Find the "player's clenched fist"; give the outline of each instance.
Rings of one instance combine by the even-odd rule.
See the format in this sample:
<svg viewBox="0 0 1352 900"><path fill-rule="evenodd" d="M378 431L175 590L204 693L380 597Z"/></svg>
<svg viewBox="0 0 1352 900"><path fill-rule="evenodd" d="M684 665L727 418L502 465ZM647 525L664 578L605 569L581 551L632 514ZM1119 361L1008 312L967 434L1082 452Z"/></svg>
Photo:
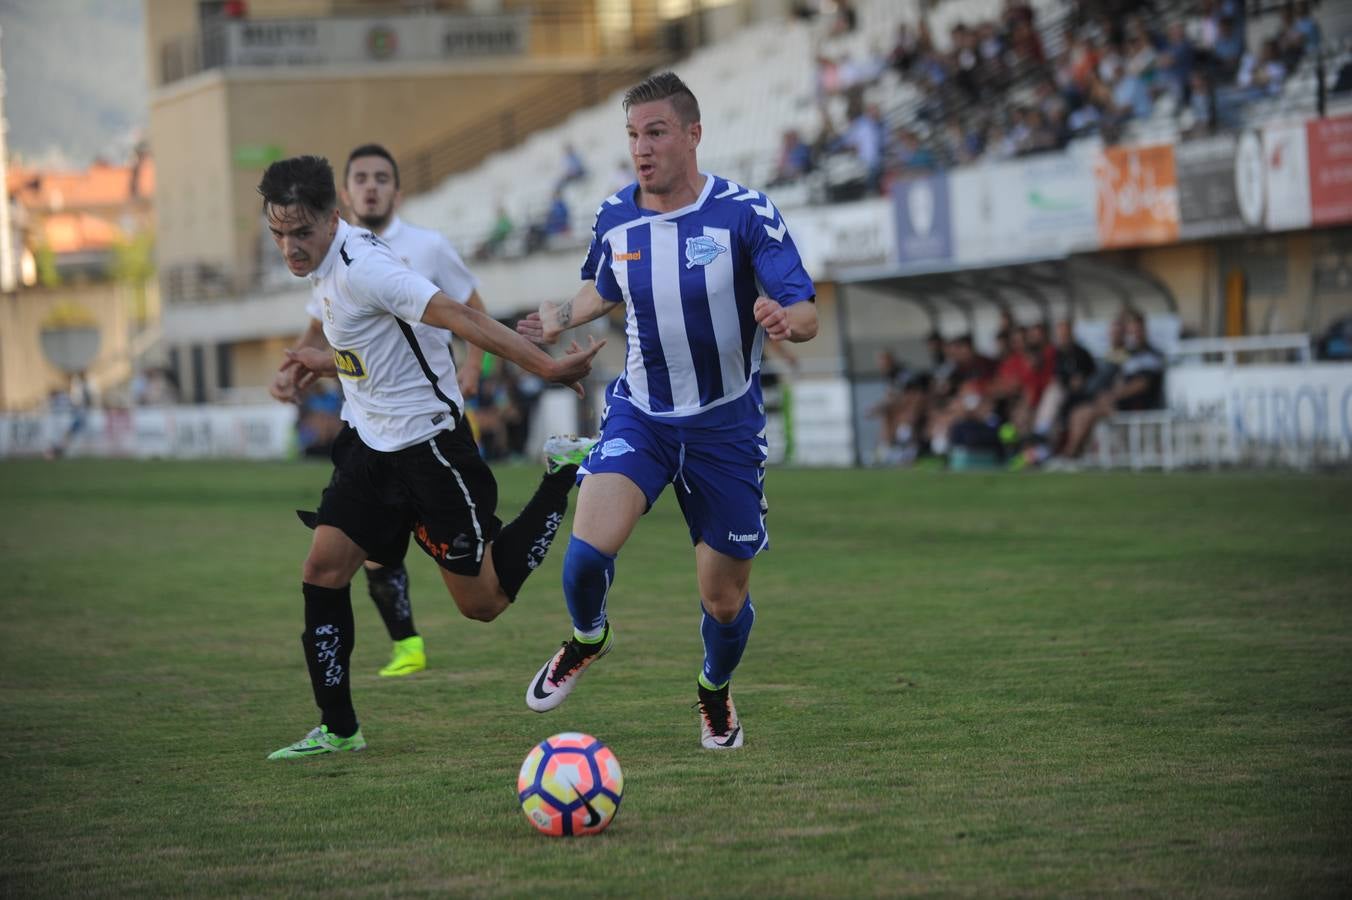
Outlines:
<svg viewBox="0 0 1352 900"><path fill-rule="evenodd" d="M755 301L753 312L755 319L765 330L769 338L774 341L782 341L790 338L791 330L788 315L782 306L776 301L768 297L761 296Z"/></svg>

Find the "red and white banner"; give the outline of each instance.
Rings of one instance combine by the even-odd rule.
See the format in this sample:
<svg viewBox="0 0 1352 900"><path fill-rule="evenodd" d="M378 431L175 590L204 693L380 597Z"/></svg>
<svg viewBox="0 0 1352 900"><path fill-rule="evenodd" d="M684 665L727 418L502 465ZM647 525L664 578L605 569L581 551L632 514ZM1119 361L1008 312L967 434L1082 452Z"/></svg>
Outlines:
<svg viewBox="0 0 1352 900"><path fill-rule="evenodd" d="M1309 192L1313 224L1319 226L1352 221L1352 115L1338 118L1315 120L1306 123L1309 167Z"/></svg>

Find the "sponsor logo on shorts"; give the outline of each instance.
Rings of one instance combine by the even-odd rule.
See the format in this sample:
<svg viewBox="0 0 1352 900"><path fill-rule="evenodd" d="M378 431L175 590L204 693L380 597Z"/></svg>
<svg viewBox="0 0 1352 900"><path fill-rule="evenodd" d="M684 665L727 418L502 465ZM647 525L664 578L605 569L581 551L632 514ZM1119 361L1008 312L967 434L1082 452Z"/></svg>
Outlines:
<svg viewBox="0 0 1352 900"><path fill-rule="evenodd" d="M417 523L413 531L415 540L434 558L445 561L451 561L468 557L474 555L474 541L464 534L458 535L451 543L443 542L434 542L431 538L424 523Z"/></svg>
<svg viewBox="0 0 1352 900"><path fill-rule="evenodd" d="M614 456L618 456L636 451L626 440L617 438L605 441L601 446L601 460Z"/></svg>
<svg viewBox="0 0 1352 900"><path fill-rule="evenodd" d="M358 380L366 378L368 374L363 362L356 351L335 349L334 357L338 375L349 379Z"/></svg>
<svg viewBox="0 0 1352 900"><path fill-rule="evenodd" d="M756 541L760 539L760 532L740 534L731 532L728 533L728 540L732 542L744 543Z"/></svg>

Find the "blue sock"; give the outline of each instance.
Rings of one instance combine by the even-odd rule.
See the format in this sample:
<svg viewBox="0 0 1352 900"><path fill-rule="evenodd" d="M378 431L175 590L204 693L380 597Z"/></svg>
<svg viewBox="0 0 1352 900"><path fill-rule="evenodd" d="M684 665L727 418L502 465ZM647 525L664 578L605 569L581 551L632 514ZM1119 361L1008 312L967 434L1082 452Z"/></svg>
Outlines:
<svg viewBox="0 0 1352 900"><path fill-rule="evenodd" d="M569 542L563 562L563 590L576 635L579 639L599 639L606 625L606 600L614 577L615 557L602 552L574 535Z"/></svg>
<svg viewBox="0 0 1352 900"><path fill-rule="evenodd" d="M749 593L741 610L731 623L720 623L704 609L701 624L701 633L705 649L704 667L699 680L704 687L711 689L720 689L729 681L743 654L756 615Z"/></svg>

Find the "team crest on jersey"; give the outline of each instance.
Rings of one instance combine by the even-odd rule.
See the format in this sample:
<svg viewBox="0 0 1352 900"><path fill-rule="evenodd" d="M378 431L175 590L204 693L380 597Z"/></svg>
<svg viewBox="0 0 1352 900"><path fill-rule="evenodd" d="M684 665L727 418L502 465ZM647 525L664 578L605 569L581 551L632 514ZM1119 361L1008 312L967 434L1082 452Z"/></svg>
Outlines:
<svg viewBox="0 0 1352 900"><path fill-rule="evenodd" d="M709 236L687 237L685 250L687 270L697 265L706 266L728 249Z"/></svg>
<svg viewBox="0 0 1352 900"><path fill-rule="evenodd" d="M368 374L360 357L355 351L334 349L334 357L338 375L344 378L355 380L360 380L366 378Z"/></svg>

